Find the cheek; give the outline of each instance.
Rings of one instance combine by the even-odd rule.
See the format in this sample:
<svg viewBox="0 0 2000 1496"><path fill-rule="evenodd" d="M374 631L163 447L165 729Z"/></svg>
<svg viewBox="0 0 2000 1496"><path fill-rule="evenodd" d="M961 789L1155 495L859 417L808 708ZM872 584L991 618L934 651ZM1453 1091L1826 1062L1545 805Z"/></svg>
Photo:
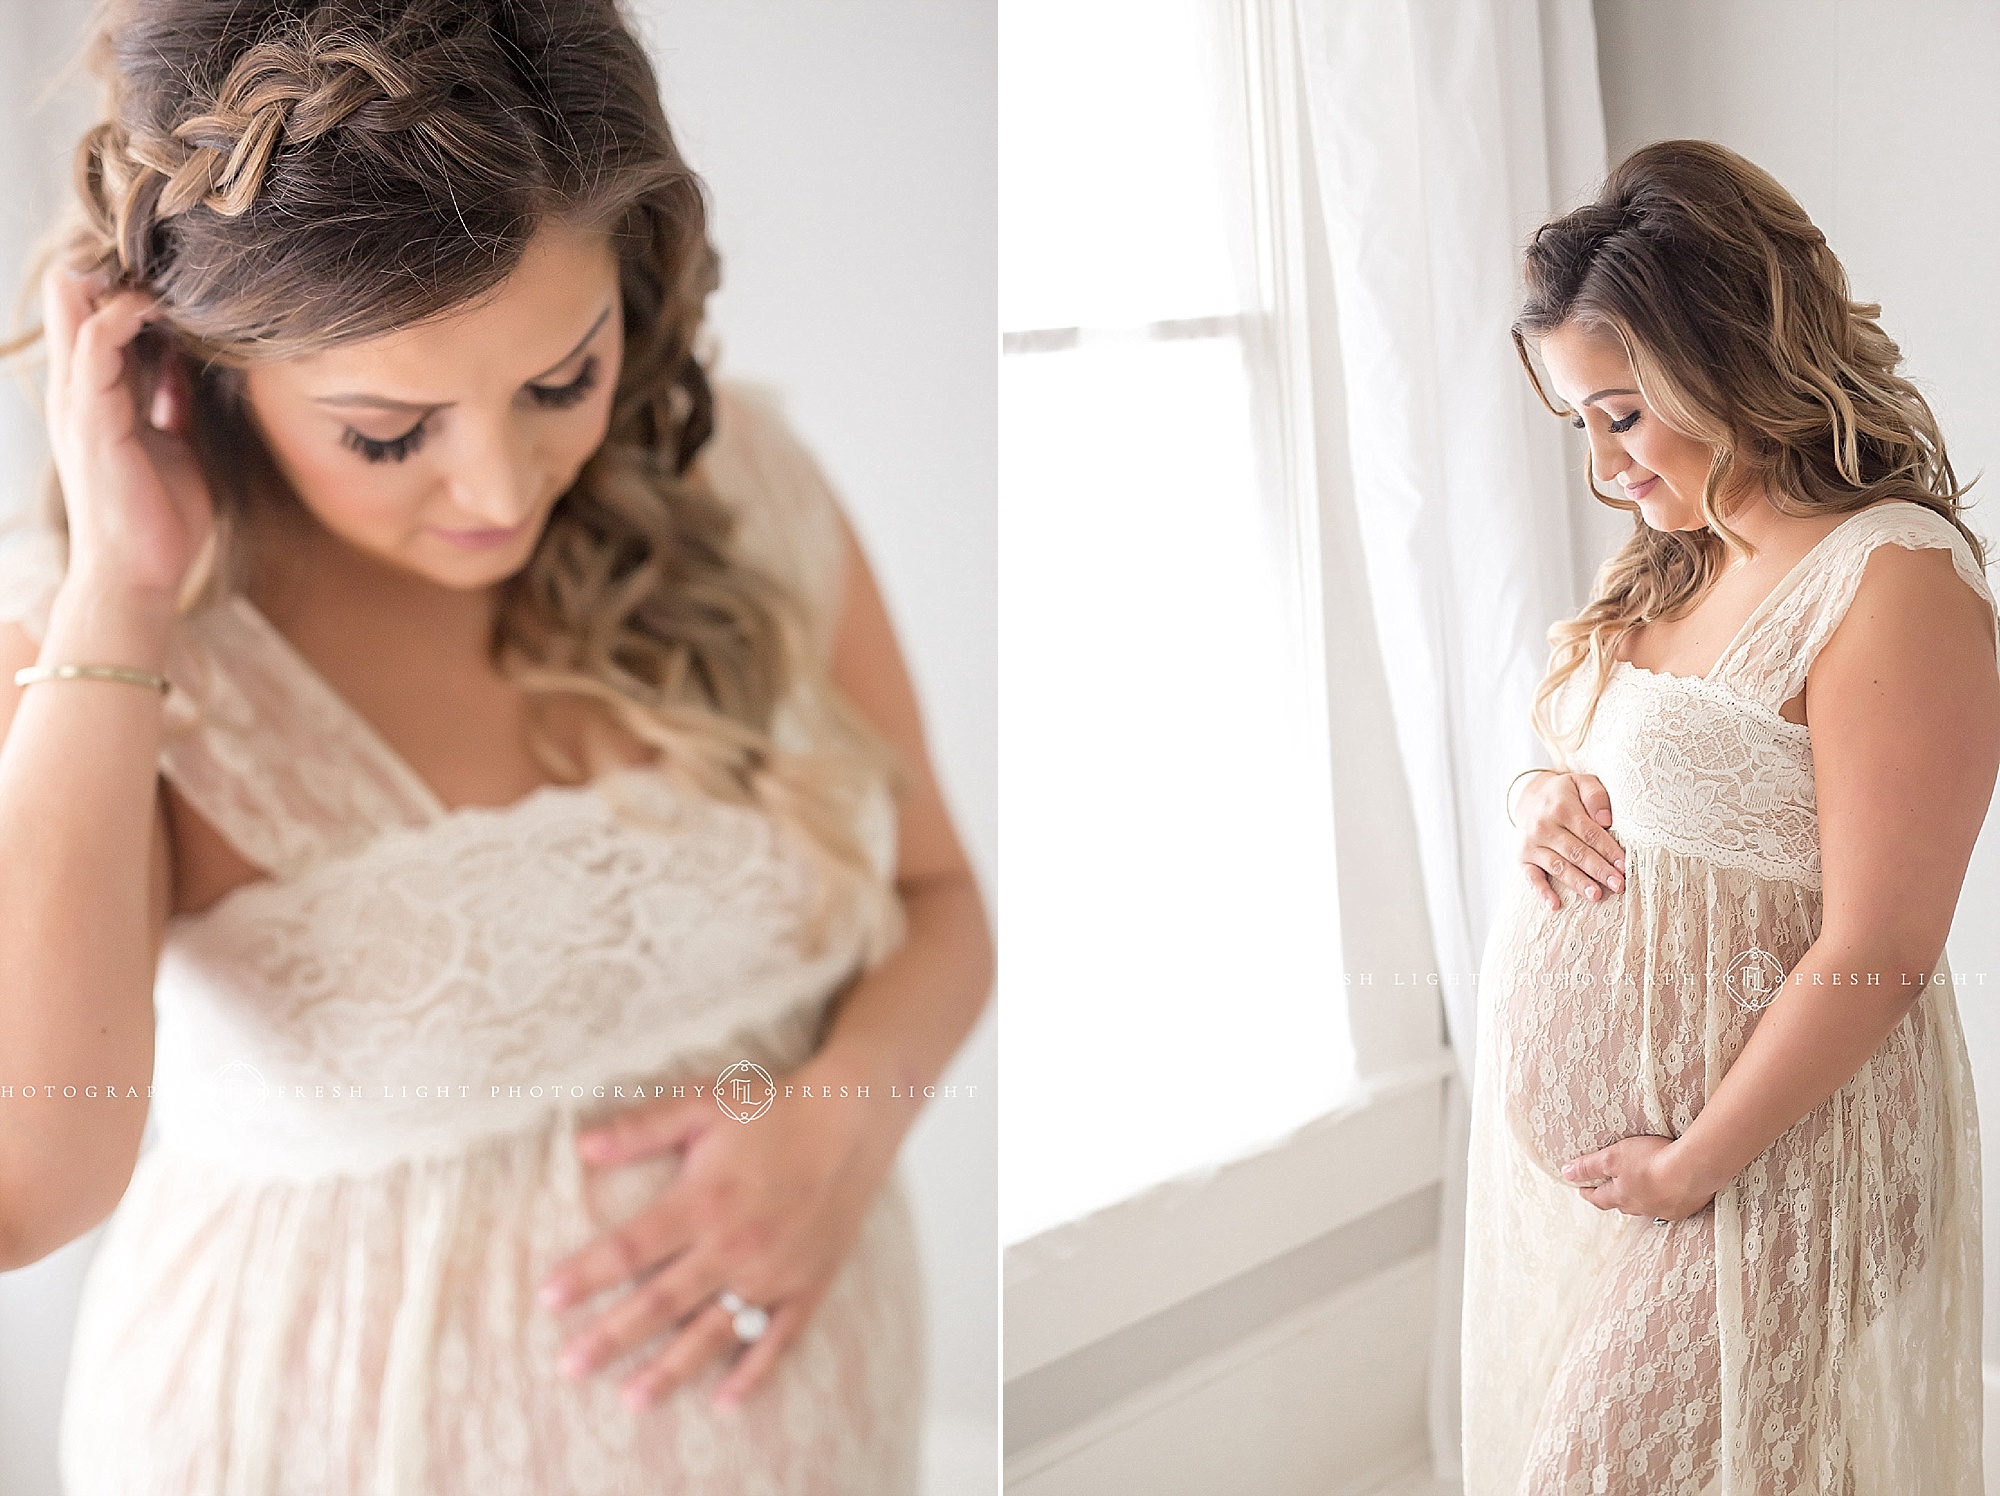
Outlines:
<svg viewBox="0 0 2000 1496"><path fill-rule="evenodd" d="M611 405L608 393L579 409L547 421L537 445L544 465L562 478L565 486L602 445L609 428Z"/></svg>
<svg viewBox="0 0 2000 1496"><path fill-rule="evenodd" d="M1689 497L1698 495L1708 469L1708 449L1699 442L1667 429L1655 419L1641 424L1651 429L1643 432L1635 431L1627 444L1628 451L1645 468L1668 479L1674 488Z"/></svg>
<svg viewBox="0 0 2000 1496"><path fill-rule="evenodd" d="M291 423L259 415L266 444L279 469L302 504L334 532L353 538L384 532L401 524L425 485L418 456L405 463L368 464L339 443L337 434L318 421Z"/></svg>

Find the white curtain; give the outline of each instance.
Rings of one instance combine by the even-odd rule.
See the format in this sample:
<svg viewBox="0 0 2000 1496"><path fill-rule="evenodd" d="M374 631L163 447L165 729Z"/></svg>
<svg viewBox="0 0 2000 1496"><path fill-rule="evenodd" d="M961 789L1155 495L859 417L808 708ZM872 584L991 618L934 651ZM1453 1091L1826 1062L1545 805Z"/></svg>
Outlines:
<svg viewBox="0 0 2000 1496"><path fill-rule="evenodd" d="M1459 1077L1450 1083L1431 1406L1431 1445L1440 1475L1459 1468L1459 1327L1466 1133L1479 959L1501 880L1519 876L1502 793L1519 769L1548 760L1527 725L1527 707L1547 660L1546 628L1577 605L1576 585L1596 558L1598 536L1560 425L1532 396L1507 333L1518 304L1520 252L1536 224L1583 199L1606 167L1590 0L1296 0L1309 117L1338 305L1353 495L1398 745L1412 797L1428 913Z"/></svg>

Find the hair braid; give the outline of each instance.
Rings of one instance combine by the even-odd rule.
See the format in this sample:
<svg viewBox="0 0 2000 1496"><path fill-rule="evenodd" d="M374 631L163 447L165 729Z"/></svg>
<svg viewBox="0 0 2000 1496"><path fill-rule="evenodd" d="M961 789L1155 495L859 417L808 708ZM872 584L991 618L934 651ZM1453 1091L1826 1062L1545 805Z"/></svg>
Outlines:
<svg viewBox="0 0 2000 1496"><path fill-rule="evenodd" d="M715 398L698 344L707 299L720 282L702 183L679 156L645 52L609 0L114 0L91 46L108 91L105 115L80 141L75 167L82 220L59 232L57 253L158 295L169 332L197 366L194 437L217 500L217 542L190 609L246 583L247 550L230 540L256 489L283 487L241 404L245 367L396 331L471 303L507 278L541 223L553 219L608 232L618 257L624 345L606 441L556 503L528 563L501 584L489 658L528 695L530 748L560 778L593 777L611 764L587 732L581 765L544 730L550 697L577 699L661 751L661 770L717 798L758 808L799 833L820 871L820 903L800 938L817 945L837 914L856 916L872 963L900 940L902 906L865 847L856 814L875 783L908 784L895 751L838 692L795 585L756 566L739 543L734 510L693 467L713 431ZM66 530L60 490L51 489L51 524Z"/></svg>
<svg viewBox="0 0 2000 1496"><path fill-rule="evenodd" d="M289 35L258 42L236 59L206 110L160 131L130 132L114 118L89 131L80 150L82 200L103 212L99 226L116 251L121 270L134 281L148 281L154 228L197 207L231 219L249 210L280 148L304 147L341 128L362 136L408 132L431 149L477 171L500 143L475 120L450 118L450 81L464 51L442 39L405 58L347 25L320 31L311 18L300 18Z"/></svg>

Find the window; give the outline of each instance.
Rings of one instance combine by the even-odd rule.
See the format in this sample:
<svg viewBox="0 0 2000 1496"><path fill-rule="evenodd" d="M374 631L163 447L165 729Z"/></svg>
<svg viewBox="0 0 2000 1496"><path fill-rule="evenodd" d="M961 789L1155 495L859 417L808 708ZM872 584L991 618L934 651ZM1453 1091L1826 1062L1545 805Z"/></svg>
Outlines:
<svg viewBox="0 0 2000 1496"><path fill-rule="evenodd" d="M1316 600L1317 553L1289 517L1313 496L1274 451L1269 408L1275 307L1251 264L1259 146L1232 72L1255 0L1007 0L1001 11L1001 376L1002 776L1007 905L1002 923L1003 1065L1011 1107L1001 1205L1003 1242L1017 1241L1186 1171L1244 1152L1335 1106L1353 1085L1340 962Z"/></svg>

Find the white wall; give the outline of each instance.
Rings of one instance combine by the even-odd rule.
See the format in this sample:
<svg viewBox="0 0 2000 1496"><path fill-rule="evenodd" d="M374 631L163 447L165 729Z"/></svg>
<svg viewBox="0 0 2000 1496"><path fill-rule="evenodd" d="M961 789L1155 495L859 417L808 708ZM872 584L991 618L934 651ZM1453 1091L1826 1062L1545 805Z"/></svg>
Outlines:
<svg viewBox="0 0 2000 1496"><path fill-rule="evenodd" d="M660 65L667 108L687 156L713 187L724 284L713 305L727 366L772 377L788 389L795 418L846 500L880 577L920 692L941 778L994 910L997 885L996 280L996 46L994 6L984 0L651 0L639 13ZM997 1035L992 1007L945 1080L978 1086L976 1097L933 1100L908 1145L932 1284L932 1357L940 1434L978 1427L989 1451L981 1490L998 1479Z"/></svg>
<svg viewBox="0 0 2000 1496"><path fill-rule="evenodd" d="M685 151L712 188L725 285L712 304L727 367L783 387L796 422L845 499L877 571L923 701L935 763L993 908L996 888L995 237L995 15L986 0L642 0L632 6L658 60L669 114ZM930 1284L934 1492L991 1491L997 1480L996 1040L991 1009L945 1078L978 1093L933 1101L906 1145ZM81 119L75 100L29 112L81 22L82 0L0 0L0 189L32 212L0 214L0 307L10 302L29 225L66 190L68 153ZM53 1496L52 1423L83 1243L25 1272L0 1276L0 1488L14 1496ZM0 505L18 498L38 457L31 414L10 386L0 390Z"/></svg>
<svg viewBox="0 0 2000 1496"><path fill-rule="evenodd" d="M2000 386L2000 281L1993 273L2000 233L2000 112L1993 107L1994 78L2000 75L2000 6L1969 0L1596 0L1602 87L1611 160L1652 139L1692 135L1729 145L1768 170L1797 196L1848 268L1857 296L1883 304L1883 325L1905 350L1906 370L1937 408L1960 479L1990 473L1972 492L1969 522L2000 558ZM2000 1158L2000 837L1990 818L1967 875L1948 949L1982 1100L1985 1157ZM1987 1166L1987 1359L2000 1358L2000 1164Z"/></svg>

